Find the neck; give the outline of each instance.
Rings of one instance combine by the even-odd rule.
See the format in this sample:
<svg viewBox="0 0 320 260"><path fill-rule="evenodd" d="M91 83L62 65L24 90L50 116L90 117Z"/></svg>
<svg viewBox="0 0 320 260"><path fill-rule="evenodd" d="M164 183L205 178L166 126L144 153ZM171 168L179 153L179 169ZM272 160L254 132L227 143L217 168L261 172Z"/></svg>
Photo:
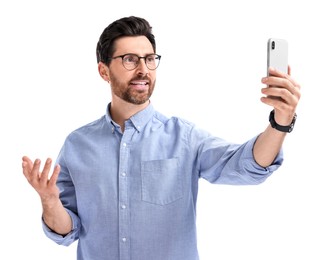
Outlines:
<svg viewBox="0 0 320 260"><path fill-rule="evenodd" d="M111 104L110 111L111 118L118 124L120 125L122 131L124 131L124 124L126 120L127 120L135 114L142 110L148 106L150 102L149 100L142 104L138 105L129 103L117 97L113 97Z"/></svg>

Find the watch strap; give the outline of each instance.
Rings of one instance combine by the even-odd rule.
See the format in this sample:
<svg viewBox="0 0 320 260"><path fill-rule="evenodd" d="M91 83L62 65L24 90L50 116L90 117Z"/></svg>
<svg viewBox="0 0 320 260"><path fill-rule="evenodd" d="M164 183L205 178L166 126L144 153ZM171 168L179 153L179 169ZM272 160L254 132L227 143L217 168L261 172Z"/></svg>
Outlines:
<svg viewBox="0 0 320 260"><path fill-rule="evenodd" d="M274 113L275 113L273 109L270 113L269 117L269 121L272 127L278 130L278 131L290 133L293 130L297 116L295 112L295 114L292 121L289 125L285 126L277 124L276 120L275 122Z"/></svg>

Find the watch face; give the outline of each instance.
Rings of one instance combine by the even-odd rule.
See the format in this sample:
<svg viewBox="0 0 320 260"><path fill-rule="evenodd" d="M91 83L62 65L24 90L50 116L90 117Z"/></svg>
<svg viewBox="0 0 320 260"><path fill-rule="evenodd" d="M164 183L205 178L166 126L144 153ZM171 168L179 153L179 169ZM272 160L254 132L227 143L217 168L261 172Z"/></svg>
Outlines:
<svg viewBox="0 0 320 260"><path fill-rule="evenodd" d="M293 130L294 126L295 125L291 124L288 130L288 132L291 132Z"/></svg>
<svg viewBox="0 0 320 260"><path fill-rule="evenodd" d="M292 122L288 131L291 132L293 130L297 116L295 112L295 114L293 118Z"/></svg>

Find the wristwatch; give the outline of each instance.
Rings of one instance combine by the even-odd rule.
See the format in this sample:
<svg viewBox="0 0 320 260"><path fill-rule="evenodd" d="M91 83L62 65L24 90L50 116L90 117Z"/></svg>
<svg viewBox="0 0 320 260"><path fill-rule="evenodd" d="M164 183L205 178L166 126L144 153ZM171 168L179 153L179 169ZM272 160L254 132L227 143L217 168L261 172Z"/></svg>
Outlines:
<svg viewBox="0 0 320 260"><path fill-rule="evenodd" d="M278 131L290 133L293 130L297 116L295 112L295 114L291 123L289 124L291 125L283 126L276 123L274 116L274 111L273 109L270 113L269 117L269 121L272 127L278 130Z"/></svg>

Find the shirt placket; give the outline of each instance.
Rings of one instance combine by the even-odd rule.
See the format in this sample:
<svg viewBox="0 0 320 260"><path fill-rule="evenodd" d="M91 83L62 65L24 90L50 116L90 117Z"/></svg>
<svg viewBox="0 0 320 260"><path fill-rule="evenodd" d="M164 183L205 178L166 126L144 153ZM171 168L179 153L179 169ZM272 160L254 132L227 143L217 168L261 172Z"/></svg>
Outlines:
<svg viewBox="0 0 320 260"><path fill-rule="evenodd" d="M119 179L119 205L118 203L119 211L119 240L120 260L130 260L130 216L129 193L128 195L129 187L128 171L129 165L129 161L130 141L132 136L134 132L134 128L129 128L124 131L121 141L120 146L120 155L118 179Z"/></svg>

